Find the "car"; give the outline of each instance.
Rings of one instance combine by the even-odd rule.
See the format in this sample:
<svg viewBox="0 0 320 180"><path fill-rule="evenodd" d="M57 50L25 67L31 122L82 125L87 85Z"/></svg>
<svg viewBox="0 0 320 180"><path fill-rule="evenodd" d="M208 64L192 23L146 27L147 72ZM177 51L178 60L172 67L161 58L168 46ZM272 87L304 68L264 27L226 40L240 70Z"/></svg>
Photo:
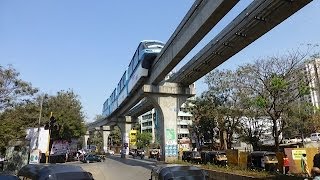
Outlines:
<svg viewBox="0 0 320 180"><path fill-rule="evenodd" d="M114 155L116 153L112 150L108 150L107 153L111 154L109 155Z"/></svg>
<svg viewBox="0 0 320 180"><path fill-rule="evenodd" d="M320 133L312 133L310 136L311 141L319 141L320 139Z"/></svg>
<svg viewBox="0 0 320 180"><path fill-rule="evenodd" d="M206 180L208 179L208 175L206 171L195 166L176 164L163 164L155 167L151 170L151 176L150 180L173 180L177 179L182 180L180 179L197 180Z"/></svg>
<svg viewBox="0 0 320 180"><path fill-rule="evenodd" d="M62 164L29 164L24 166L18 171L17 176L21 179L35 179L42 180L46 179L55 180L62 180L66 179L71 180L79 180L77 179L85 180L93 180L93 177L91 173L83 170L81 167L77 166Z"/></svg>
<svg viewBox="0 0 320 180"><path fill-rule="evenodd" d="M14 172L1 172L0 170L0 180L4 179L7 180L20 180L19 177L14 174Z"/></svg>
<svg viewBox="0 0 320 180"><path fill-rule="evenodd" d="M97 155L91 154L89 154L85 156L81 161L85 163L96 162L101 162L101 157Z"/></svg>

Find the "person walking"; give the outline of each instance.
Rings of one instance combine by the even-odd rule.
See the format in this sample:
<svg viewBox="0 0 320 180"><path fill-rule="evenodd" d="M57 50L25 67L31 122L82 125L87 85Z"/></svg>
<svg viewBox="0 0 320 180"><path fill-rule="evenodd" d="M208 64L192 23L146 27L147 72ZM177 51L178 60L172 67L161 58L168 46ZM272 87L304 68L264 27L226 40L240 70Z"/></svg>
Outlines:
<svg viewBox="0 0 320 180"><path fill-rule="evenodd" d="M289 159L286 154L284 154L283 161L283 174L288 174L289 168Z"/></svg>
<svg viewBox="0 0 320 180"><path fill-rule="evenodd" d="M311 176L309 170L308 171L307 158L306 153L304 153L303 155L302 153L301 160L301 167L303 175L309 177Z"/></svg>

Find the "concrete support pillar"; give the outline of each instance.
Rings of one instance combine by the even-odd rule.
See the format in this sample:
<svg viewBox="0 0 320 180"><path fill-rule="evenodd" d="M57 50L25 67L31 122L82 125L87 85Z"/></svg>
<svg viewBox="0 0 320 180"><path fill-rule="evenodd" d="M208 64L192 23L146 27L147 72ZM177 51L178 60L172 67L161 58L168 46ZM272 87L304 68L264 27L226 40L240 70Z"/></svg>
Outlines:
<svg viewBox="0 0 320 180"><path fill-rule="evenodd" d="M132 127L132 121L130 116L125 116L124 118L119 121L118 125L121 130L122 138L122 150L121 157L124 158L129 155L129 134Z"/></svg>
<svg viewBox="0 0 320 180"><path fill-rule="evenodd" d="M103 137L103 148L104 152L107 152L109 150L109 146L108 139L111 131L110 130L110 126L102 126L102 129L103 133L102 131Z"/></svg>
<svg viewBox="0 0 320 180"><path fill-rule="evenodd" d="M188 98L176 95L154 94L149 96L149 99L153 101L157 110L158 114L159 126L160 141L161 149L161 160L167 162L171 162L178 159L178 148L177 125L177 117L180 107L186 100Z"/></svg>
<svg viewBox="0 0 320 180"><path fill-rule="evenodd" d="M84 136L84 140L83 145L84 145L83 149L86 149L88 145L87 143L89 138L90 132L88 131L86 131L86 134Z"/></svg>

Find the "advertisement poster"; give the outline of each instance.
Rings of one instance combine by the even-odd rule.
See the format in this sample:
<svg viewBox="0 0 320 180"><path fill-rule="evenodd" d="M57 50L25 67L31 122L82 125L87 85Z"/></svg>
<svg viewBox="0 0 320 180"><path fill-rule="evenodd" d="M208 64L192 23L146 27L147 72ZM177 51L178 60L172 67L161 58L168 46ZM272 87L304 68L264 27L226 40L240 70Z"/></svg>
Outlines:
<svg viewBox="0 0 320 180"><path fill-rule="evenodd" d="M306 150L292 150L292 156L293 160L301 160L302 154L306 154Z"/></svg>

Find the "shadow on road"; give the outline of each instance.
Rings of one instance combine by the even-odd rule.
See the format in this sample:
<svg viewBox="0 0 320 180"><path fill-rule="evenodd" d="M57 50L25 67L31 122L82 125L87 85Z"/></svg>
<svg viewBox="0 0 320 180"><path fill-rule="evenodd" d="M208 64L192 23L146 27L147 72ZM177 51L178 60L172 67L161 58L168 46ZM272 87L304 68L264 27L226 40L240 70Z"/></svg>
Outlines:
<svg viewBox="0 0 320 180"><path fill-rule="evenodd" d="M140 166L151 170L157 163L157 162L153 160L143 159L144 160L139 159L135 159L127 158L125 159L115 155L116 156L108 156L108 158L125 164L127 165L134 166Z"/></svg>

